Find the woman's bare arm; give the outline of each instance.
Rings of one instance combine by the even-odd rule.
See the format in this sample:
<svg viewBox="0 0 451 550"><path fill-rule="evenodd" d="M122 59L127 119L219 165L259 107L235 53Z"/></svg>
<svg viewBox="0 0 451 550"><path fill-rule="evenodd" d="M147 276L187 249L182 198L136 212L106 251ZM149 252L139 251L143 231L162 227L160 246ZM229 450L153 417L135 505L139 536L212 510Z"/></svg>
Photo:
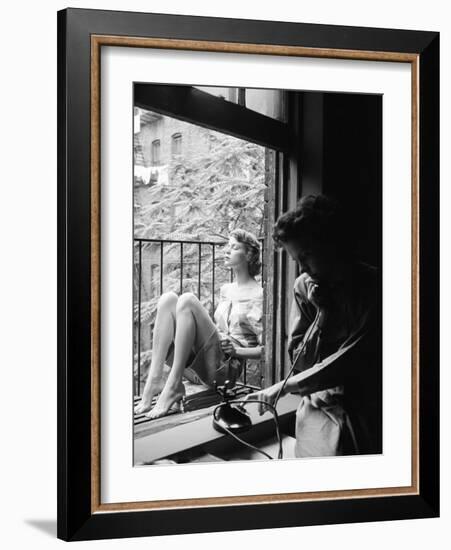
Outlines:
<svg viewBox="0 0 451 550"><path fill-rule="evenodd" d="M235 357L246 359L260 359L262 356L263 346L257 346L255 347L235 347Z"/></svg>
<svg viewBox="0 0 451 550"><path fill-rule="evenodd" d="M221 345L222 349L226 355L243 359L258 359L262 357L263 353L263 346L249 347L244 347L236 346L229 338L225 338L225 339L221 341Z"/></svg>

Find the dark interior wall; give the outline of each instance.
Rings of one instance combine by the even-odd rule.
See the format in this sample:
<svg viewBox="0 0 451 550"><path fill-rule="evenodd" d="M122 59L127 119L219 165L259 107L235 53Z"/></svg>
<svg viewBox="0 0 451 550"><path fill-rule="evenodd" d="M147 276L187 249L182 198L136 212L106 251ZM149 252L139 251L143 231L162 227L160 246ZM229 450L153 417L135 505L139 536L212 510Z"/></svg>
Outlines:
<svg viewBox="0 0 451 550"><path fill-rule="evenodd" d="M309 92L287 92L288 120L291 137L291 146L285 156L282 185L275 185L283 197L275 213L276 217L281 213L293 208L300 196L323 193L334 196L345 210L345 218L349 223L352 240L343 245L355 250L360 259L382 269L382 97L374 95ZM285 306L275 313L278 355L272 374L272 382L278 381L287 373L290 363L287 353L289 318L294 280L298 274L298 266L286 258L278 273L279 285L277 289L278 303ZM278 261L283 262L285 254L282 250ZM285 349L285 357L280 351Z"/></svg>
<svg viewBox="0 0 451 550"><path fill-rule="evenodd" d="M301 115L298 122L301 128L302 140L302 144L301 151L298 152L298 160L302 182L302 195L317 194L323 191L324 146L324 93L310 92L299 93L302 106Z"/></svg>
<svg viewBox="0 0 451 550"><path fill-rule="evenodd" d="M382 268L382 96L373 95L305 92L300 94L302 99L302 115L300 121L302 132L302 144L299 157L301 168L301 191L303 195L313 193L324 193L335 197L344 207L355 243L348 244L354 244L358 255L361 259Z"/></svg>
<svg viewBox="0 0 451 550"><path fill-rule="evenodd" d="M382 96L358 94L329 94L324 94L323 132L323 192L337 198L344 207L358 254L361 259L381 268L382 260Z"/></svg>

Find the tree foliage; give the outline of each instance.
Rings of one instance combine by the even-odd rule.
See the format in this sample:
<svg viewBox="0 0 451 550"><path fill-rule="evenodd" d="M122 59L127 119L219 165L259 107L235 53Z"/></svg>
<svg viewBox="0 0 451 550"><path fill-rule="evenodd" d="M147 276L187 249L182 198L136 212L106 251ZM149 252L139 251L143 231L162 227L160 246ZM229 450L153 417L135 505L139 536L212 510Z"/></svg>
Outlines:
<svg viewBox="0 0 451 550"><path fill-rule="evenodd" d="M210 150L190 158L181 158L171 163L169 181L167 185L154 184L147 194L146 204L135 205L135 237L196 240L225 240L229 232L238 227L242 227L252 232L258 237L263 237L264 192L265 188L264 167L265 150L261 146L219 133L206 130L210 135Z"/></svg>

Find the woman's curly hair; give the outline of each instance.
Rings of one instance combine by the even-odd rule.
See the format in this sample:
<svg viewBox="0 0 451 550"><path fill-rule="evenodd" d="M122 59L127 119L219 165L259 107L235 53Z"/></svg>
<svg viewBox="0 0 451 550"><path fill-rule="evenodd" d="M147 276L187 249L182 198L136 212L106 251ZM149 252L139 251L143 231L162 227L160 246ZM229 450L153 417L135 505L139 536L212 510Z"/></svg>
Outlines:
<svg viewBox="0 0 451 550"><path fill-rule="evenodd" d="M230 233L230 237L234 237L238 242L243 243L246 247L247 252L249 256L249 261L248 266L250 276L255 276L259 274L261 269L260 248L261 250L260 244L256 237L251 233L245 230L241 229L235 229Z"/></svg>
<svg viewBox="0 0 451 550"><path fill-rule="evenodd" d="M326 246L331 247L342 245L347 235L345 219L337 203L331 198L325 195L309 195L300 199L294 209L280 216L274 226L273 239L278 244L290 242L296 242L310 249Z"/></svg>

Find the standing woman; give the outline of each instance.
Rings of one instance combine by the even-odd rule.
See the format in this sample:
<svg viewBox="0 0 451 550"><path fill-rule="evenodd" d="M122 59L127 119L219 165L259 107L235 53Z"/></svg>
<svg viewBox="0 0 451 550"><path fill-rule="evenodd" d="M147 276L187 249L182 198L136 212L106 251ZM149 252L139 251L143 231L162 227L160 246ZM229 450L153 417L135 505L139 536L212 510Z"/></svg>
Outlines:
<svg viewBox="0 0 451 550"><path fill-rule="evenodd" d="M141 401L135 408L135 414L147 413L148 418L158 418L166 415L172 407L180 408L185 395L183 376L194 382L212 387L215 381L220 384L229 379L233 384L240 374L245 359L259 359L262 355L262 317L263 295L262 287L254 278L260 271L260 245L255 236L244 230L238 229L231 233L225 252L225 266L234 269L234 282L221 286L219 303L215 313L215 324L194 293L186 293L179 296L173 292L164 293L159 299L153 335L152 359ZM163 380L163 368L165 363L172 363L170 373L165 384ZM152 399L158 395L157 402L152 409Z"/></svg>

